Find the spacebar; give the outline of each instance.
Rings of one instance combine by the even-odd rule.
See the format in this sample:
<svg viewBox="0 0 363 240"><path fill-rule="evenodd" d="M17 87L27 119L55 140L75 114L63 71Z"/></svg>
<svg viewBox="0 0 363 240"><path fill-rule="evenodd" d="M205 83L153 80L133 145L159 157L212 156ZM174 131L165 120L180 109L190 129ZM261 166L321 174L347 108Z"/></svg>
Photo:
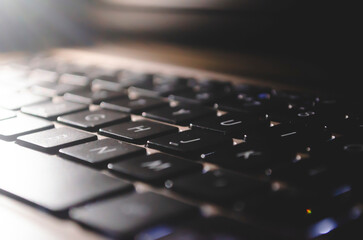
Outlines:
<svg viewBox="0 0 363 240"><path fill-rule="evenodd" d="M70 207L76 206L80 204L126 190L131 189L132 185L124 181L110 177L90 168L53 156L27 149L12 143L8 143L0 141L0 193L11 196L59 215L64 215Z"/></svg>

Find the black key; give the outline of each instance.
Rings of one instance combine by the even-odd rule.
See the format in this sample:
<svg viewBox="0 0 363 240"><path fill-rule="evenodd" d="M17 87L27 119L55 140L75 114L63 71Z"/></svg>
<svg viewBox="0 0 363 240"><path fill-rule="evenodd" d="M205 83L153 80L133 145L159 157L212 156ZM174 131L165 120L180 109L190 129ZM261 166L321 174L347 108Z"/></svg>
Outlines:
<svg viewBox="0 0 363 240"><path fill-rule="evenodd" d="M144 111L162 106L169 104L168 103L160 99L155 98L141 97L143 98L133 99L122 99L109 101L105 102L101 102L100 106L103 108L113 110L129 113L133 113L138 114Z"/></svg>
<svg viewBox="0 0 363 240"><path fill-rule="evenodd" d="M37 95L26 93L17 93L13 94L0 96L0 106L7 109L12 110L17 110L24 106L27 106L36 104L48 101L51 100L47 97L37 96Z"/></svg>
<svg viewBox="0 0 363 240"><path fill-rule="evenodd" d="M145 144L147 140L158 137L164 135L178 132L178 128L158 123L150 121L142 120L141 121L129 122L111 126L100 129L100 134L119 139L129 142L139 144Z"/></svg>
<svg viewBox="0 0 363 240"><path fill-rule="evenodd" d="M150 140L147 143L147 147L152 148L168 153L179 156L196 159L200 159L201 154L209 152L219 148L227 147L232 145L232 138L226 137L218 133L198 130L190 130Z"/></svg>
<svg viewBox="0 0 363 240"><path fill-rule="evenodd" d="M92 82L92 89L100 89L112 91L118 91L129 88L130 86L147 87L151 87L153 84L153 74L147 74L139 72L135 72L122 70L120 71L116 71L116 73L105 75L96 76Z"/></svg>
<svg viewBox="0 0 363 240"><path fill-rule="evenodd" d="M147 153L144 148L138 147L112 139L103 139L94 141L70 147L59 149L60 155L66 158L78 161L82 163L90 164L92 166L101 167L110 162L132 156L139 154Z"/></svg>
<svg viewBox="0 0 363 240"><path fill-rule="evenodd" d="M80 128L85 130L92 131L96 131L100 128L125 121L130 120L130 116L125 114L106 110L99 110L95 111L85 111L66 115L58 117L56 120L65 124Z"/></svg>
<svg viewBox="0 0 363 240"><path fill-rule="evenodd" d="M3 120L15 117L16 115L16 113L15 112L3 109L0 109L0 121Z"/></svg>
<svg viewBox="0 0 363 240"><path fill-rule="evenodd" d="M363 118L349 118L339 122L337 125L331 127L333 128L332 131L336 132L343 135L348 136L354 137L363 136Z"/></svg>
<svg viewBox="0 0 363 240"><path fill-rule="evenodd" d="M49 122L49 121L32 117L24 116L18 116L18 117L7 119L0 122L0 138L4 140L11 141L15 140L18 136L19 136L36 132L52 128L54 127L53 123Z"/></svg>
<svg viewBox="0 0 363 240"><path fill-rule="evenodd" d="M169 99L182 102L196 104L205 104L209 105L218 102L216 101L226 95L220 92L204 91L198 91L189 90L180 92L176 93L169 96Z"/></svg>
<svg viewBox="0 0 363 240"><path fill-rule="evenodd" d="M91 228L108 235L127 238L141 230L164 222L170 222L171 219L176 220L179 218L194 214L196 208L173 199L170 199L163 196L152 193L143 193L141 194L133 194L126 196L117 197L84 206L84 207L75 208L70 211L71 218L76 221Z"/></svg>
<svg viewBox="0 0 363 240"><path fill-rule="evenodd" d="M262 100L258 98L251 96L243 94L236 94L238 95L233 95L227 98L222 99L222 100L217 102L214 107L220 110L229 112L233 112L249 114L267 114L269 110L265 100Z"/></svg>
<svg viewBox="0 0 363 240"><path fill-rule="evenodd" d="M147 182L155 183L159 183L164 180L168 178L178 176L190 172L197 171L202 169L202 165L187 160L174 157L164 154L157 153L150 155L137 157L123 161L115 163L109 164L108 167L110 170L118 174L125 175Z"/></svg>
<svg viewBox="0 0 363 240"><path fill-rule="evenodd" d="M285 104L283 105L290 107L288 108L295 109L301 111L306 111L310 110L315 106L316 102L316 97L313 95L300 92L293 91L279 90L274 90L270 96L270 100L276 104Z"/></svg>
<svg viewBox="0 0 363 240"><path fill-rule="evenodd" d="M296 152L289 149L284 149L284 151L278 151L278 149L272 148L267 148L256 144L242 143L227 149L222 149L205 154L201 156L204 161L210 162L222 167L236 171L242 172L248 174L265 174L265 171L275 166L280 166L281 164L288 163L292 161L296 158Z"/></svg>
<svg viewBox="0 0 363 240"><path fill-rule="evenodd" d="M17 138L17 143L23 146L29 147L37 150L46 152L52 154L58 152L59 148L64 148L70 146L79 144L97 139L97 136L95 135L83 132L70 128L62 127L64 128L57 128L35 133L23 136Z"/></svg>
<svg viewBox="0 0 363 240"><path fill-rule="evenodd" d="M131 93L133 93L141 96L160 97L164 96L165 97L169 96L170 94L180 92L189 88L185 85L184 84L172 83L161 83L159 84L154 84L153 86L137 87L132 86L127 90Z"/></svg>
<svg viewBox="0 0 363 240"><path fill-rule="evenodd" d="M243 139L246 134L257 129L269 128L271 122L267 120L267 117L261 116L251 116L232 114L227 114L220 116L204 118L196 121L190 124L191 128L202 129L210 130L220 132L220 133L238 138Z"/></svg>
<svg viewBox="0 0 363 240"><path fill-rule="evenodd" d="M329 141L324 144L317 146L311 148L310 154L314 162L318 161L321 162L331 170L337 176L342 178L353 186L353 192L358 196L363 196L362 192L363 182L363 178L361 173L362 165L361 160L363 156L363 140L361 136L356 137L338 137Z"/></svg>
<svg viewBox="0 0 363 240"><path fill-rule="evenodd" d="M13 196L26 202L52 212L65 215L68 208L118 192L130 189L132 186L124 181L109 177L99 172L92 169L63 159L27 149L14 144L8 144L4 142L0 142L0 146L3 156L0 160L0 189L1 193Z"/></svg>
<svg viewBox="0 0 363 240"><path fill-rule="evenodd" d="M178 125L186 126L190 124L193 120L204 117L210 115L215 115L216 113L214 110L200 106L186 105L183 105L175 107L166 106L168 107L159 108L155 110L151 110L143 113L142 115L145 117L165 122Z"/></svg>
<svg viewBox="0 0 363 240"><path fill-rule="evenodd" d="M307 228L323 219L341 219L332 226L333 228L337 227L340 220L347 220L356 217L352 212L352 205L344 198L334 197L330 199L324 198L318 195L312 195L306 192L293 189L280 188L279 190L270 191L252 196L244 201L244 208L240 210L248 217L252 216L255 218L275 223L282 224L290 229L296 228L297 226L306 233ZM307 238L311 240L316 238ZM318 235L322 234L321 231ZM362 213L358 213L359 216Z"/></svg>
<svg viewBox="0 0 363 240"><path fill-rule="evenodd" d="M45 118L52 120L56 120L58 116L69 114L80 111L89 109L88 108L88 106L83 104L74 103L70 102L63 101L61 102L55 103L51 102L22 108L21 111L28 114L33 115L40 117Z"/></svg>
<svg viewBox="0 0 363 240"><path fill-rule="evenodd" d="M231 92L233 88L231 83L226 81L222 81L211 79L206 79L199 82L197 88L201 91L205 91L229 93Z"/></svg>
<svg viewBox="0 0 363 240"><path fill-rule="evenodd" d="M193 79L174 76L160 75L154 76L153 83L154 84L144 84L140 86L131 86L128 90L133 93L138 95L149 96L153 97L168 96L172 93L183 91L186 89L188 89L195 84L195 80Z"/></svg>
<svg viewBox="0 0 363 240"><path fill-rule="evenodd" d="M76 91L69 93L65 93L64 98L65 100L75 102L86 104L99 104L103 101L104 101L121 98L126 98L127 94L120 92L102 90L94 91L86 90L82 90L80 91Z"/></svg>
<svg viewBox="0 0 363 240"><path fill-rule="evenodd" d="M224 170L216 170L205 173L194 174L166 181L165 184L166 187L181 193L185 194L211 202L225 204L233 202L250 195L268 189L268 184L265 182L251 178L246 177L235 173Z"/></svg>
<svg viewBox="0 0 363 240"><path fill-rule="evenodd" d="M242 83L244 84L237 84L233 86L233 88L234 92L247 94L256 96L260 94L265 94L272 95L270 94L274 91L269 87L261 86L248 84Z"/></svg>
<svg viewBox="0 0 363 240"><path fill-rule="evenodd" d="M63 96L65 93L74 91L79 90L85 88L81 86L67 84L61 83L50 83L44 82L46 83L40 83L31 87L31 91L36 94L38 95L45 96L53 97L56 96Z"/></svg>
<svg viewBox="0 0 363 240"><path fill-rule="evenodd" d="M302 127L298 125L288 124L282 123L269 128L269 129L262 131L258 133L247 134L246 141L255 143L260 144L269 145L273 147L291 148L296 150L305 151L305 148L322 143L331 139L332 133L324 126L319 125L317 126L312 126Z"/></svg>

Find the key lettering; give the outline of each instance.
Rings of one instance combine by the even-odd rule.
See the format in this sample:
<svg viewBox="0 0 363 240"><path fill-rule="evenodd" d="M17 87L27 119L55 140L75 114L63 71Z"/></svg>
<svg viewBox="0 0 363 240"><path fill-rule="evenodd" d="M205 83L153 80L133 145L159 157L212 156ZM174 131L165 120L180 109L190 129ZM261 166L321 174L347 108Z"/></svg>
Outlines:
<svg viewBox="0 0 363 240"><path fill-rule="evenodd" d="M54 136L47 138L50 140L58 140L63 139L68 137L68 135L66 134L62 134L60 135Z"/></svg>
<svg viewBox="0 0 363 240"><path fill-rule="evenodd" d="M184 109L183 108L177 111L172 113L173 116L176 116L186 114L190 114L190 110Z"/></svg>
<svg viewBox="0 0 363 240"><path fill-rule="evenodd" d="M296 134L296 132L289 132L291 133L282 134L281 137L284 137Z"/></svg>
<svg viewBox="0 0 363 240"><path fill-rule="evenodd" d="M104 146L104 147L95 148L88 150L91 152L97 152L97 154L103 154L115 151L118 149L114 148L110 148L109 150L108 146Z"/></svg>
<svg viewBox="0 0 363 240"><path fill-rule="evenodd" d="M197 139L185 140L187 141L181 140L180 143L185 144L194 142L202 140L199 138L195 138Z"/></svg>
<svg viewBox="0 0 363 240"><path fill-rule="evenodd" d="M103 114L90 114L92 115L87 115L85 118L86 121L98 121L102 119L104 119L107 117Z"/></svg>
<svg viewBox="0 0 363 240"><path fill-rule="evenodd" d="M160 171L171 167L172 165L169 163L164 163L160 160L154 160L156 161L146 162L142 163L141 166L142 167L147 168L154 171Z"/></svg>
<svg viewBox="0 0 363 240"><path fill-rule="evenodd" d="M186 144L198 141L202 140L199 138L195 138L197 139L185 140L187 141L182 140L181 139L180 144ZM171 142L169 142L170 145L179 146L179 143Z"/></svg>
<svg viewBox="0 0 363 240"><path fill-rule="evenodd" d="M150 127L144 127L143 125L139 125L141 126L138 126L126 129L129 131L132 130L136 130L133 132L137 133L136 132L146 131L152 128Z"/></svg>
<svg viewBox="0 0 363 240"><path fill-rule="evenodd" d="M350 145L345 145L344 148L345 151L350 152L362 152L363 150L363 144L348 144Z"/></svg>
<svg viewBox="0 0 363 240"><path fill-rule="evenodd" d="M261 152L256 152L252 150L250 150L248 151L242 152L237 154L236 157L238 158L242 157L247 160L247 158L248 160L250 156L256 156L261 155Z"/></svg>
<svg viewBox="0 0 363 240"><path fill-rule="evenodd" d="M129 104L131 106L139 105L143 105L146 104L146 100L144 99L137 99L139 100L130 101Z"/></svg>
<svg viewBox="0 0 363 240"><path fill-rule="evenodd" d="M298 117L306 117L315 115L315 112L311 111L308 112L298 113Z"/></svg>
<svg viewBox="0 0 363 240"><path fill-rule="evenodd" d="M225 121L224 121L220 123L222 126L231 126L236 125L241 123L241 121L234 121L234 119L229 120Z"/></svg>

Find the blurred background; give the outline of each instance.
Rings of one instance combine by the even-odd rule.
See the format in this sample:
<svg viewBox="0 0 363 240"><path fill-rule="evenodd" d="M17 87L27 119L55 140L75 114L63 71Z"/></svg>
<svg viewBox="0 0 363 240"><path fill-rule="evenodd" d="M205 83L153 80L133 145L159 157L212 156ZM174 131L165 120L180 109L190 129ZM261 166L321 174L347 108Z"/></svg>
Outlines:
<svg viewBox="0 0 363 240"><path fill-rule="evenodd" d="M257 64L254 70L245 74L258 74L263 72L257 62L261 60L272 63L266 68L276 73L274 62L286 64L288 69L302 68L302 75L284 80L290 82L300 82L325 88L332 86L335 88L341 84L341 79L345 80L344 86L357 83L359 62L352 60L360 56L357 50L360 24L355 6L347 2L328 2L321 0L184 0L32 0L0 0L0 51L38 51L54 47L75 46L90 46L106 40L121 45L126 41L138 42L145 45L152 43L172 45L180 50L174 52L179 55L185 47L198 51L224 53L229 59L216 59L216 65L228 62L228 60L248 56L241 64L252 62ZM234 68L240 68L237 64Z"/></svg>
<svg viewBox="0 0 363 240"><path fill-rule="evenodd" d="M39 51L58 46L65 46L81 44L90 44L92 40L90 32L91 30L89 23L88 25L87 1L81 0L0 0L0 51L6 52L13 51Z"/></svg>

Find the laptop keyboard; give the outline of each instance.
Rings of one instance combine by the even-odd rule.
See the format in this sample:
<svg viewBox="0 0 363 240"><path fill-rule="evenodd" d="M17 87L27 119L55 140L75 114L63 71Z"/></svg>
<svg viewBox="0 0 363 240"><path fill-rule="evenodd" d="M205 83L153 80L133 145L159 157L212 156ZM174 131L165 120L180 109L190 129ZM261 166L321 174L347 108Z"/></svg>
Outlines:
<svg viewBox="0 0 363 240"><path fill-rule="evenodd" d="M110 69L92 66L84 67L54 62L50 65L45 62L34 67L31 60L26 65L10 64L0 66L0 146L3 154L0 160L0 193L36 207L66 221L73 221L108 238L145 240L154 239L250 239L361 239L363 188L362 168L363 150L362 125L363 113L361 104L332 96L322 96L261 86L138 72L127 69Z"/></svg>

